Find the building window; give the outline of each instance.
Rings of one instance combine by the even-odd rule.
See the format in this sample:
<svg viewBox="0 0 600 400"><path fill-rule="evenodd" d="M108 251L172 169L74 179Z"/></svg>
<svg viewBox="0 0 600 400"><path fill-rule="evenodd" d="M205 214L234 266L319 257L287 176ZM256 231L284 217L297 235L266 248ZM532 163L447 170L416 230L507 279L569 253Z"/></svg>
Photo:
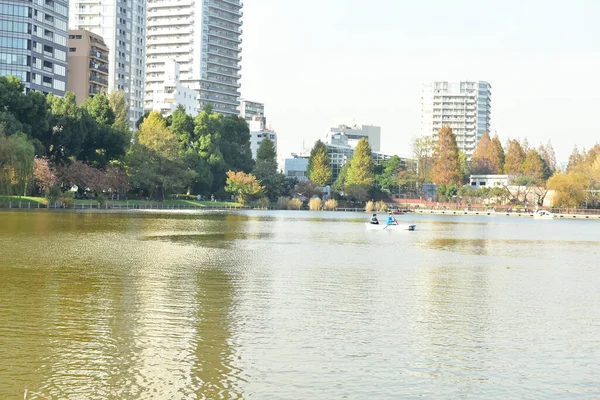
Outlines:
<svg viewBox="0 0 600 400"><path fill-rule="evenodd" d="M76 48L71 48L73 47L69 48L69 52L76 52Z"/></svg>

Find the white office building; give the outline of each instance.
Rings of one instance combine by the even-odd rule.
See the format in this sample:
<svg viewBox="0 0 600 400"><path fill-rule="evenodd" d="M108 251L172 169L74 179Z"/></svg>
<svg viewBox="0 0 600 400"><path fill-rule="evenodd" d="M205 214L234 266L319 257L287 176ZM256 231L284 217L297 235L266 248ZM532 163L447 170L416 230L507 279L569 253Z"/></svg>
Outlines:
<svg viewBox="0 0 600 400"><path fill-rule="evenodd" d="M421 129L422 135L437 137L438 130L448 124L456 136L458 148L466 153L469 158L473 153L481 136L486 132L490 132L491 116L491 86L488 82L460 81L455 82L438 81L424 84L422 88Z"/></svg>
<svg viewBox="0 0 600 400"><path fill-rule="evenodd" d="M197 91L199 95L198 100L200 110L207 104L211 104L214 111L227 115L239 115L239 101L241 48L242 2L237 0L147 0L147 49L146 68L147 72L145 92L146 108L153 101L152 96L156 88L164 86L167 75L166 65L169 60L175 60L180 66L180 81L183 86Z"/></svg>
<svg viewBox="0 0 600 400"><path fill-rule="evenodd" d="M145 71L145 34L146 12L146 0L70 0L69 5L69 28L75 30L84 29L101 36L109 50L108 61L108 91L123 91L129 100L130 106L130 125L133 130L136 122L143 114L143 106Z"/></svg>
<svg viewBox="0 0 600 400"><path fill-rule="evenodd" d="M366 138L371 146L372 151L376 152L380 151L381 135L381 129L379 126L367 125L355 125L351 126L342 124L335 127L331 128L326 137L326 142L333 145L347 146L355 148L361 138Z"/></svg>
<svg viewBox="0 0 600 400"><path fill-rule="evenodd" d="M266 128L263 121L253 121L249 123L250 137L250 142L252 154L253 159L256 159L258 149L260 145L265 138L269 138L273 143L277 150L277 135L275 131Z"/></svg>
<svg viewBox="0 0 600 400"><path fill-rule="evenodd" d="M172 60L165 63L165 79L161 85L153 85L152 92L148 92L150 101L146 103L145 111L151 111L155 110L160 112L165 117L170 115L181 105L185 107L186 113L192 116L196 116L199 112L198 107L198 94L195 90L183 86L180 82L180 65Z"/></svg>

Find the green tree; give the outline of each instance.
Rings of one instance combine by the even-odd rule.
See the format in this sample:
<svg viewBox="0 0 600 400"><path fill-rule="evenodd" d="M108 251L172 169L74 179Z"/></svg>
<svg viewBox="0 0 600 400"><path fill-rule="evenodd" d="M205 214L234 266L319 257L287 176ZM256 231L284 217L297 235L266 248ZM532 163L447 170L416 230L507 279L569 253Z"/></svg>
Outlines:
<svg viewBox="0 0 600 400"><path fill-rule="evenodd" d="M358 186L368 191L373 187L374 181L374 162L370 145L366 138L359 139L359 141L355 150L354 154L349 162L349 167L347 173L346 186Z"/></svg>
<svg viewBox="0 0 600 400"><path fill-rule="evenodd" d="M223 119L222 137L220 143L220 150L223 156L226 170L242 171L248 173L254 168L254 162L250 145L250 136L248 124L244 119L236 116L228 116Z"/></svg>
<svg viewBox="0 0 600 400"><path fill-rule="evenodd" d="M179 105L173 113L171 117L171 123L169 127L170 131L176 136L180 143L181 148L184 150L193 147L194 131L194 121L193 117L187 114L184 105Z"/></svg>
<svg viewBox="0 0 600 400"><path fill-rule="evenodd" d="M451 184L457 185L461 183L463 178L461 172L458 147L457 148L456 138L449 126L445 126L440 129L434 152L433 159L432 178L433 182L439 185L445 184L446 185Z"/></svg>
<svg viewBox="0 0 600 400"><path fill-rule="evenodd" d="M349 162L347 162L342 168L336 180L333 185L333 189L338 192L344 192L346 188L346 183L348 174L348 170L350 166Z"/></svg>
<svg viewBox="0 0 600 400"><path fill-rule="evenodd" d="M534 185L543 185L545 181L544 176L544 163L541 157L537 151L531 148L527 154L524 162L522 168L522 173L530 178L529 181Z"/></svg>
<svg viewBox="0 0 600 400"><path fill-rule="evenodd" d="M130 109L129 107L129 103L123 91L112 91L108 97L109 103L114 115L114 122L112 127L120 131L130 131L129 114Z"/></svg>
<svg viewBox="0 0 600 400"><path fill-rule="evenodd" d="M261 142L257 151L256 161L276 161L276 151L274 143L266 136Z"/></svg>
<svg viewBox="0 0 600 400"><path fill-rule="evenodd" d="M270 200L276 201L283 191L284 179L285 179L284 175L278 172L275 147L272 141L268 138L264 138L261 143L257 151L257 160L253 170L254 174L264 187L266 193Z"/></svg>
<svg viewBox="0 0 600 400"><path fill-rule="evenodd" d="M254 175L241 172L228 171L226 174L227 177L225 190L230 193L233 193L237 198L240 203L245 204L254 199L257 199L263 196L264 190L259 180Z"/></svg>
<svg viewBox="0 0 600 400"><path fill-rule="evenodd" d="M514 139L509 141L508 148L505 159L505 165L504 170L506 174L513 174L517 175L523 173L523 164L526 158L526 154L518 140Z"/></svg>
<svg viewBox="0 0 600 400"><path fill-rule="evenodd" d="M98 94L94 96L86 98L82 104L81 107L86 110L91 117L99 124L104 125L113 125L115 121L115 115L108 98L103 94Z"/></svg>
<svg viewBox="0 0 600 400"><path fill-rule="evenodd" d="M7 137L4 133L3 129L0 125L0 194L9 195L17 194L20 195L25 195L27 190L27 185L31 181L33 170L35 150L33 145L28 140L25 134L21 133L15 134Z"/></svg>
<svg viewBox="0 0 600 400"><path fill-rule="evenodd" d="M314 183L320 186L325 186L330 182L332 175L329 156L325 144L320 140L318 140L311 151L307 171L308 178Z"/></svg>
<svg viewBox="0 0 600 400"><path fill-rule="evenodd" d="M585 192L589 185L589 179L583 172L568 172L564 174L559 172L550 177L547 185L549 189L556 191L554 198L554 205L561 207L579 207L585 200Z"/></svg>
<svg viewBox="0 0 600 400"><path fill-rule="evenodd" d="M220 149L221 135L223 124L223 116L218 113L213 113L211 105L206 105L201 113L196 116L194 120L194 136L192 139L194 142L194 147L209 166L211 173L211 184L212 192L215 192L224 187L225 181L225 163Z"/></svg>
<svg viewBox="0 0 600 400"><path fill-rule="evenodd" d="M401 159L395 154L391 159L383 163L383 169L382 173L376 176L376 180L379 187L385 192L389 195L393 195L398 193L400 186L400 176L401 172L406 170ZM403 178L407 178L405 175Z"/></svg>

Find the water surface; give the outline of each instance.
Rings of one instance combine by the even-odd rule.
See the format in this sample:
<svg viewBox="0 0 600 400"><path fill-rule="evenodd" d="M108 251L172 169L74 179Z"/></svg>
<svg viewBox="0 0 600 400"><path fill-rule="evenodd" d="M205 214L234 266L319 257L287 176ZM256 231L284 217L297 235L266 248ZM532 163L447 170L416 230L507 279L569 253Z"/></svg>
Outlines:
<svg viewBox="0 0 600 400"><path fill-rule="evenodd" d="M401 216L402 221L417 223L417 232L365 231L363 214L291 212L39 212L0 212L0 399L22 398L25 388L53 399L254 399L481 398L600 398L600 223L593 221L557 221L465 216Z"/></svg>

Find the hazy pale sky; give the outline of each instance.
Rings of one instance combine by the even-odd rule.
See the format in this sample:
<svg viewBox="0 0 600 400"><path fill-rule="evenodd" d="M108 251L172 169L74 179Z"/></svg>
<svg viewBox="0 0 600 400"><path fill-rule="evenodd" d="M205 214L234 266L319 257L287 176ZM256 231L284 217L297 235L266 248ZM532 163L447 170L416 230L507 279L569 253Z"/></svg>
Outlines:
<svg viewBox="0 0 600 400"><path fill-rule="evenodd" d="M337 118L352 118L359 124L374 124L382 127L382 152L410 155L410 139L420 134L420 100L422 83L434 80L486 80L492 85L492 133L497 133L504 144L507 138L528 138L530 146L552 140L559 161L567 159L574 145L589 147L600 140L600 46L600 1L596 0L499 0L495 1L469 0L367 0L246 0L244 4L242 97L265 103L266 117L278 134L279 154L301 151L303 139L308 147L325 134Z"/></svg>

